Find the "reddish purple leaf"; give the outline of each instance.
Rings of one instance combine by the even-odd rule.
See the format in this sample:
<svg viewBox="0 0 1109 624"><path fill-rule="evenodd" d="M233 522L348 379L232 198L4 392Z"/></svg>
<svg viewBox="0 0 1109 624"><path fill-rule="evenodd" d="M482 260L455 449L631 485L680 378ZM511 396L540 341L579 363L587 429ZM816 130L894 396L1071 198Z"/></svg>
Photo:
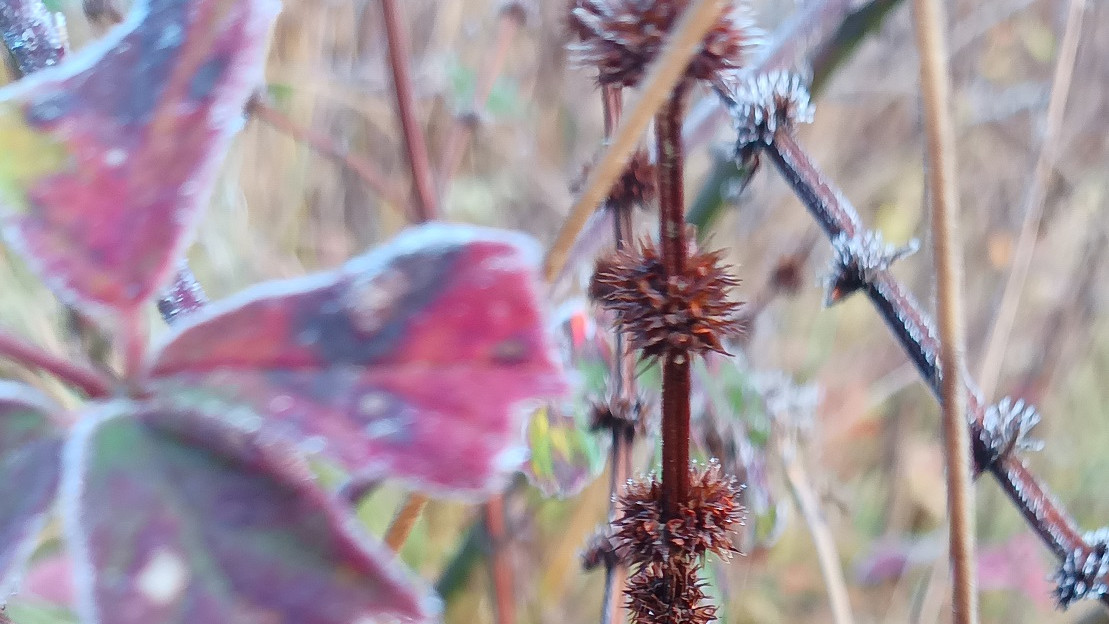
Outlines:
<svg viewBox="0 0 1109 624"><path fill-rule="evenodd" d="M63 436L47 416L61 410L30 388L9 382L0 381L0 600L9 593L33 546L46 514L56 498L60 469L59 457Z"/></svg>
<svg viewBox="0 0 1109 624"><path fill-rule="evenodd" d="M155 360L150 372L155 388L187 388L199 385L227 399L246 402L268 415L267 426L325 454L362 478L402 477L435 491L489 491L524 460L523 427L529 400L561 393L564 383L546 338L533 281L537 257L533 245L522 236L470 227L433 224L410 229L379 250L353 260L335 272L282 283L262 285L185 320Z"/></svg>
<svg viewBox="0 0 1109 624"><path fill-rule="evenodd" d="M137 2L131 19L103 41L58 66L0 90L0 139L6 147L0 158L0 201L4 208L4 235L50 285L70 303L129 314L168 277L209 194L231 136L241 127L245 102L260 82L270 26L280 4L274 0L149 0Z"/></svg>
<svg viewBox="0 0 1109 624"><path fill-rule="evenodd" d="M63 486L63 512L76 570L78 608L84 621L105 624L238 624L246 622L357 624L392 618L422 621L433 617L438 602L416 586L390 554L360 531L356 520L317 486L310 471L291 449L233 424L223 413L217 417L164 405L138 405L119 400L85 416L65 448Z"/></svg>

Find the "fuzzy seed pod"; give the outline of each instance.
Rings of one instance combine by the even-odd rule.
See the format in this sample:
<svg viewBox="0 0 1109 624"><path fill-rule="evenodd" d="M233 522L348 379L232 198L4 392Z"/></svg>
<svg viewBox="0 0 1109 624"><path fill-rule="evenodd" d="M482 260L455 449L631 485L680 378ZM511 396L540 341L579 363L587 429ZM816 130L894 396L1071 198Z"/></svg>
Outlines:
<svg viewBox="0 0 1109 624"><path fill-rule="evenodd" d="M1085 599L1100 599L1109 594L1109 586L1106 581L1109 576L1109 527L1090 532L1085 535L1085 542L1091 546L1088 550L1077 549L1066 556L1060 569L1052 578L1057 584L1054 594L1060 606L1065 608L1077 601Z"/></svg>
<svg viewBox="0 0 1109 624"><path fill-rule="evenodd" d="M657 192L655 168L645 150L639 149L632 157L610 192L608 205L614 209L629 209L635 206L645 207L654 200Z"/></svg>
<svg viewBox="0 0 1109 624"><path fill-rule="evenodd" d="M651 359L669 355L714 352L725 353L722 338L739 334L741 329L737 319L739 304L728 299L728 290L739 282L726 272L726 267L720 263L720 253L692 253L687 260L683 275L667 276L658 249L648 242L636 248L631 246L599 261L588 291L591 298L616 314L619 323L628 336L632 347L641 350L642 359Z"/></svg>
<svg viewBox="0 0 1109 624"><path fill-rule="evenodd" d="M690 4L690 0L576 0L570 5L569 28L577 43L571 45L571 50L577 63L598 68L597 81L599 85L636 86L641 81L645 71L658 55L674 25ZM700 51L689 65L687 77L700 80L716 81L722 74L741 67L748 54L763 39L744 9L734 7L723 14L705 36Z"/></svg>

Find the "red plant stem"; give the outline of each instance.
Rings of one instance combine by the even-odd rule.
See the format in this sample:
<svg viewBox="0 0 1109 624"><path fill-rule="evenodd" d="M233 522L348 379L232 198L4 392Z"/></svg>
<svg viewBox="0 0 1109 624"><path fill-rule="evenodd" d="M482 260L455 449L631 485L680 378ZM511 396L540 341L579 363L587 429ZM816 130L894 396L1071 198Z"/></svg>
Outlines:
<svg viewBox="0 0 1109 624"><path fill-rule="evenodd" d="M679 279L685 268L687 251L686 226L684 218L683 175L684 156L681 133L684 102L689 82L681 81L656 116L657 163L661 260L668 279ZM691 390L690 353L682 350L672 350L663 357L662 368L662 505L666 520L677 517L680 506L688 497L689 483L690 394Z"/></svg>
<svg viewBox="0 0 1109 624"><path fill-rule="evenodd" d="M397 107L413 180L416 222L424 222L438 217L438 208L423 131L416 114L415 91L408 64L410 57L410 42L397 0L382 0L382 5Z"/></svg>
<svg viewBox="0 0 1109 624"><path fill-rule="evenodd" d="M109 375L96 370L53 355L35 345L22 340L0 329L0 356L19 363L27 367L45 371L63 382L80 390L93 399L105 398L111 396L118 385L117 381Z"/></svg>
<svg viewBox="0 0 1109 624"><path fill-rule="evenodd" d="M441 179L440 184L445 191L456 174L473 135L475 126L479 124L484 113L485 107L497 79L503 69L511 44L523 23L524 11L505 6L500 12L496 37L491 57L483 64L474 92L469 111L456 116L445 144L439 168Z"/></svg>
<svg viewBox="0 0 1109 624"><path fill-rule="evenodd" d="M989 462L990 450L982 436L980 425L988 405L970 376L965 373L967 409L971 448L978 470L989 472L1039 537L1060 560L1078 553L1082 560L1094 550L1070 515L1030 470L1012 453ZM788 131L778 131L770 144L759 145L831 240L842 234L852 236L864 230L856 211L840 191L831 185ZM937 398L941 397L939 356L939 341L931 320L907 290L888 270L873 271L862 288ZM1109 606L1109 596L1103 596L1101 601ZM1109 583L1109 574L1101 581Z"/></svg>
<svg viewBox="0 0 1109 624"><path fill-rule="evenodd" d="M506 546L509 540L506 528L504 501L503 495L497 495L489 500L484 507L486 518L486 527L489 534L491 544L492 580L497 624L515 624L515 595L513 585L513 573Z"/></svg>
<svg viewBox="0 0 1109 624"><path fill-rule="evenodd" d="M355 175L385 200L401 209L407 209L409 202L405 191L395 184L370 161L356 154L352 154L329 137L313 131L298 124L282 112L271 105L260 95L255 95L248 104L247 109L252 116L295 140L306 144L322 155L332 159ZM411 220L417 220L413 214Z"/></svg>

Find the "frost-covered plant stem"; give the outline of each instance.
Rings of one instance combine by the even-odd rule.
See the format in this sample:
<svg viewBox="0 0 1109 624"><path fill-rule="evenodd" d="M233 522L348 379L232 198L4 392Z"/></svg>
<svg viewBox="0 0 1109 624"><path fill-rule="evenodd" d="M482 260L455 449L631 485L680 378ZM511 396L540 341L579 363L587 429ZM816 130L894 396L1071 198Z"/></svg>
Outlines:
<svg viewBox="0 0 1109 624"><path fill-rule="evenodd" d="M1036 533L1064 565L1057 577L1061 584L1057 596L1063 605L1091 595L1109 606L1109 595L1091 590L1094 586L1109 587L1109 566L1092 565L1094 575L1086 580L1086 592L1064 589L1075 575L1066 571L1086 562L1098 562L1106 558L1104 540L1095 539L1099 534L1083 534L1070 515L1013 451L1016 445L1007 443L998 448L990 442L997 439L985 430L984 423L991 408L968 375L964 375L967 387L966 396L970 444L977 471L990 473ZM760 141L753 145L766 154L832 242L852 253L851 247L837 242L862 240L865 230L853 206L818 169L787 128L782 128L768 141ZM872 303L936 397L940 397L939 341L929 317L904 286L883 266L862 272L862 280L853 287L863 291Z"/></svg>
<svg viewBox="0 0 1109 624"><path fill-rule="evenodd" d="M659 111L656 117L657 167L658 177L660 253L667 280L682 279L685 269L687 250L683 181L684 157L681 133L685 97L688 90L688 82L684 81L675 86L669 99ZM675 518L689 491L690 394L691 390L690 355L686 350L670 349L662 359L662 504L666 520Z"/></svg>

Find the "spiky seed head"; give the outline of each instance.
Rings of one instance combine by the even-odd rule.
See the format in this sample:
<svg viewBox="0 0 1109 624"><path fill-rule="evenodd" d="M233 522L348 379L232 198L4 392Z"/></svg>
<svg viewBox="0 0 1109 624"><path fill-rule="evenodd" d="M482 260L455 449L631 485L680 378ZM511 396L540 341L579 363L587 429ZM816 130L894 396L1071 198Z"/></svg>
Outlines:
<svg viewBox="0 0 1109 624"><path fill-rule="evenodd" d="M657 248L650 242L636 246L630 246L598 261L589 289L590 298L614 313L623 331L627 333L632 347L641 351L641 358L650 359L673 355L714 352L725 353L722 339L741 333L738 317L739 303L729 300L729 290L738 283L721 262L719 252L708 253L694 252L688 257L684 274L668 277Z"/></svg>
<svg viewBox="0 0 1109 624"><path fill-rule="evenodd" d="M576 42L569 46L575 61L582 65L597 67L597 84L631 87L639 84L647 68L656 58L677 21L690 4L690 0L576 0L571 3L569 29ZM687 78L716 81L722 74L740 68L752 49L761 42L762 37L743 7L734 6L723 14L705 36L700 50L687 68Z"/></svg>
<svg viewBox="0 0 1109 624"><path fill-rule="evenodd" d="M582 565L585 570L592 570L602 566L609 568L618 563L612 538L609 533L610 527L605 526L598 530L589 539L581 556Z"/></svg>
<svg viewBox="0 0 1109 624"><path fill-rule="evenodd" d="M612 542L621 558L630 564L667 560L676 556L699 558L710 552L724 558L730 558L736 551L730 536L743 522L745 510L738 500L742 489L735 478L724 474L718 462L712 461L706 467L691 467L689 498L680 504L678 513L674 518L664 519L662 514L661 483L655 478L629 481L624 492L617 500L619 515L613 524Z"/></svg>
<svg viewBox="0 0 1109 624"><path fill-rule="evenodd" d="M591 405L590 412L590 430L595 431L607 430L619 434L626 440L630 440L643 431L643 420L641 416L643 409L643 403L638 397L632 401L621 397L613 397L605 401L596 402Z"/></svg>
<svg viewBox="0 0 1109 624"><path fill-rule="evenodd" d="M1086 548L1077 548L1066 556L1060 570L1052 577L1057 585L1054 594L1060 606L1065 608L1077 601L1085 599L1100 599L1109 593L1109 528L1103 528L1085 535Z"/></svg>
<svg viewBox="0 0 1109 624"><path fill-rule="evenodd" d="M912 239L904 246L898 247L885 243L878 231L866 231L856 236L849 236L845 233L839 234L832 242L834 254L830 271L826 280L826 290L825 305L829 306L842 300L851 294L873 281L878 272L888 270L893 263L916 252L919 248L919 241Z"/></svg>
<svg viewBox="0 0 1109 624"><path fill-rule="evenodd" d="M636 206L645 207L653 201L657 193L655 168L645 149L639 149L632 157L610 192L608 205L614 209L629 209Z"/></svg>
<svg viewBox="0 0 1109 624"><path fill-rule="evenodd" d="M975 458L979 470L983 470L1018 450L1038 451L1043 449L1043 442L1029 438L1032 429L1042 420L1033 405L1006 397L996 404L987 407L982 420L982 427L979 435L983 443L982 448Z"/></svg>
<svg viewBox="0 0 1109 624"><path fill-rule="evenodd" d="M716 607L706 601L703 582L699 578L699 565L694 561L679 556L669 560L653 562L640 566L628 580L625 595L631 621L637 624L707 624L716 620Z"/></svg>
<svg viewBox="0 0 1109 624"><path fill-rule="evenodd" d="M755 143L772 144L775 133L781 129L789 131L799 124L813 121L814 111L804 79L798 74L776 70L769 73L748 76L733 73L725 84L725 94L731 101L732 114L737 131L737 145L740 149Z"/></svg>

